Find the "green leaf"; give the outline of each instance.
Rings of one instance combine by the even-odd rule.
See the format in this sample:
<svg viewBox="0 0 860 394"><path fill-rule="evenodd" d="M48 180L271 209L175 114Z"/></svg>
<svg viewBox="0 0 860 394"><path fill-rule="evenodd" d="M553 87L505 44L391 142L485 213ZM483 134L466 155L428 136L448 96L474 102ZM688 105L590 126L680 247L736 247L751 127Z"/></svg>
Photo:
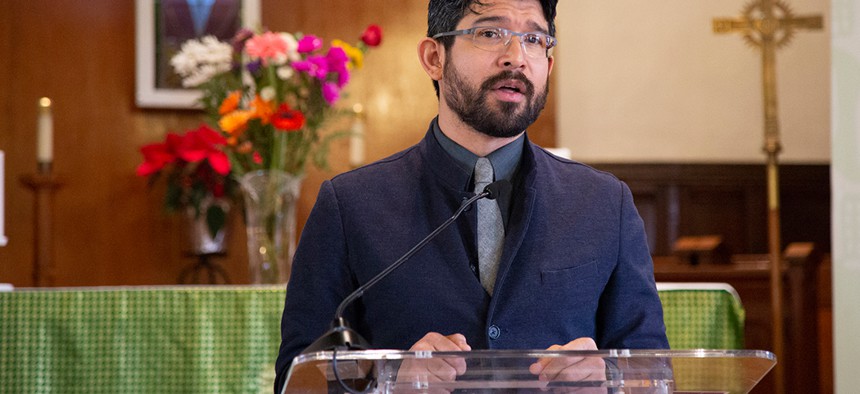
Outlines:
<svg viewBox="0 0 860 394"><path fill-rule="evenodd" d="M225 211L221 207L217 205L210 205L206 212L206 219L207 227L209 231L211 237L214 238L217 234L225 225L227 216Z"/></svg>

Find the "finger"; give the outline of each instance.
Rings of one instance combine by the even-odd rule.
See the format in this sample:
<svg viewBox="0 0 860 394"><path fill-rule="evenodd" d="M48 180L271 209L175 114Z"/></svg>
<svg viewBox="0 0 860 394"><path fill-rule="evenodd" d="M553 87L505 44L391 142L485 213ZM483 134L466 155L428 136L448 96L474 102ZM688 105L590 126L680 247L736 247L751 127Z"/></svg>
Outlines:
<svg viewBox="0 0 860 394"><path fill-rule="evenodd" d="M453 334L448 336L444 336L435 332L428 333L412 346L409 350L414 351L426 350L431 351L451 351L472 350L466 342L466 338L461 334Z"/></svg>
<svg viewBox="0 0 860 394"><path fill-rule="evenodd" d="M592 338L588 337L582 337L574 340L570 342L562 347L563 350L597 350L597 346L595 342Z"/></svg>
<svg viewBox="0 0 860 394"><path fill-rule="evenodd" d="M536 362L529 366L529 372L535 375L540 375L543 370L545 369L546 365L550 363L554 358L539 358ZM545 350L551 351L560 350L563 348L559 345L553 345Z"/></svg>
<svg viewBox="0 0 860 394"><path fill-rule="evenodd" d="M469 351L473 349L468 345L466 337L462 334L456 333L446 337L460 349L457 350L465 351Z"/></svg>
<svg viewBox="0 0 860 394"><path fill-rule="evenodd" d="M575 360L572 358L568 359L563 362L549 365L539 377L539 380L548 381L565 381L569 382L590 381L606 381L605 368L601 358L597 357L583 357Z"/></svg>
<svg viewBox="0 0 860 394"><path fill-rule="evenodd" d="M581 380L590 375L591 371L584 373L579 372L585 369L588 364L582 364L585 358L581 357L562 357L560 358L545 358L541 359L530 367L530 372L538 375L540 380ZM596 344L592 338L582 337L574 340L562 346L558 345L551 346L546 350L597 350ZM589 357L586 359L595 359L602 364L602 359L598 357Z"/></svg>
<svg viewBox="0 0 860 394"><path fill-rule="evenodd" d="M471 350L464 335L458 333L445 336L435 332L430 332L412 346L409 351L466 351ZM450 378L466 373L466 361L461 357L444 358L442 361L446 366L428 364L427 369L433 374L443 379Z"/></svg>

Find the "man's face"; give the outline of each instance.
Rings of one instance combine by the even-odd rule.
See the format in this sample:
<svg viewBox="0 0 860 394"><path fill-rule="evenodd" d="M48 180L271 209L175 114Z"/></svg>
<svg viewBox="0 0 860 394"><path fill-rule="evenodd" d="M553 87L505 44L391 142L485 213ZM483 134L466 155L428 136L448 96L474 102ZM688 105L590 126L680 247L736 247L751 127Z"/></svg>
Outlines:
<svg viewBox="0 0 860 394"><path fill-rule="evenodd" d="M516 136L534 122L545 105L548 89L548 79L552 61L544 56L530 57L523 51L518 37L513 37L509 45L497 51L489 51L473 47L470 35L457 37L446 57L440 86L442 98L449 109L455 113L463 122L479 132L493 137L504 138ZM485 6L476 6L477 13L468 13L458 24L457 29L467 29L477 26L501 27L518 32L547 32L548 26L539 3L533 0L498 0Z"/></svg>

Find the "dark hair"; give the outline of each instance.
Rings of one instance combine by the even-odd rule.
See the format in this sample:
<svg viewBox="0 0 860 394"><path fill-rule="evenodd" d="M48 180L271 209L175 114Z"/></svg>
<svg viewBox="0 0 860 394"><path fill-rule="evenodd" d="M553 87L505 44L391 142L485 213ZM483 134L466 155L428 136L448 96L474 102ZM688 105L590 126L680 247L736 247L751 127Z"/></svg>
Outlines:
<svg viewBox="0 0 860 394"><path fill-rule="evenodd" d="M478 13L474 8L475 5L483 6L492 1L472 0L430 0L428 7L428 27L427 36L432 37L437 34L444 32L453 31L466 14L468 12ZM548 23L548 34L555 37L555 26L554 21L556 14L556 7L558 0L539 0L545 18ZM444 46L449 51L454 41L455 36L445 36L438 39ZM439 90L438 81L433 80L433 84L438 98Z"/></svg>

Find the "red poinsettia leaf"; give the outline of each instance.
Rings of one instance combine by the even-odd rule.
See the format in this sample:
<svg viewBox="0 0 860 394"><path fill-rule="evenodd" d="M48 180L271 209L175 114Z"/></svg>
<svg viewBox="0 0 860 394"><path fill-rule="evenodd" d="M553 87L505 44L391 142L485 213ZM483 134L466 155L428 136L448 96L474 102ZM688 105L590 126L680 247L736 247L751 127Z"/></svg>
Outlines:
<svg viewBox="0 0 860 394"><path fill-rule="evenodd" d="M201 127L195 131L195 132L200 139L204 141L208 144L215 145L226 145L227 141L225 137L220 133L216 131L210 127L206 125L201 125Z"/></svg>
<svg viewBox="0 0 860 394"><path fill-rule="evenodd" d="M156 173L162 169L164 165L160 166L155 165L149 162L144 162L139 165L136 170L136 175L143 177L149 176Z"/></svg>
<svg viewBox="0 0 860 394"><path fill-rule="evenodd" d="M201 161L206 158L208 151L208 143L199 135L201 134L192 131L187 133L182 140L182 142L178 147L177 155L184 160L193 163Z"/></svg>
<svg viewBox="0 0 860 394"><path fill-rule="evenodd" d="M169 152L167 145L163 143L144 145L140 150L144 158L144 163L141 164L136 171L139 176L147 176L155 173L161 170L166 165L174 161L176 157Z"/></svg>
<svg viewBox="0 0 860 394"><path fill-rule="evenodd" d="M225 175L229 174L230 170L230 163L228 157L224 152L220 151L213 151L208 154L208 161L213 170L217 173L221 175Z"/></svg>
<svg viewBox="0 0 860 394"><path fill-rule="evenodd" d="M176 155L179 150L179 146L183 143L184 138L176 133L168 133L165 141L165 145L169 152Z"/></svg>

